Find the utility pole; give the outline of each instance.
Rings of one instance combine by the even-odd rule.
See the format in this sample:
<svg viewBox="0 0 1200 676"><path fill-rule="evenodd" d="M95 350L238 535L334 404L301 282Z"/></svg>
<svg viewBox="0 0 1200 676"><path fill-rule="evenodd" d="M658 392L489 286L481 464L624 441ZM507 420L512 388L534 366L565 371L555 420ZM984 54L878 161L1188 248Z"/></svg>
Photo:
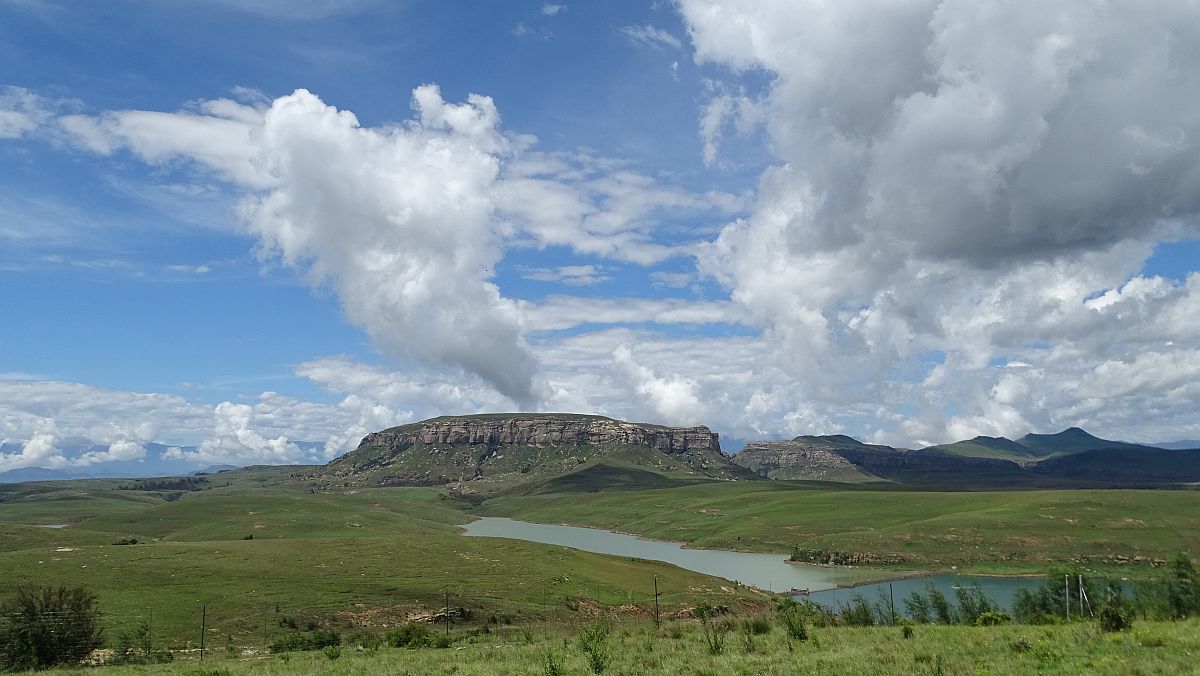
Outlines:
<svg viewBox="0 0 1200 676"><path fill-rule="evenodd" d="M200 659L202 662L204 658L205 648L206 624L206 605L202 605L202 626L200 646Z"/></svg>
<svg viewBox="0 0 1200 676"><path fill-rule="evenodd" d="M654 590L655 612L655 623L657 627L660 623L660 615L659 598L660 594L658 590L657 581L657 577L655 574L654 579Z"/></svg>

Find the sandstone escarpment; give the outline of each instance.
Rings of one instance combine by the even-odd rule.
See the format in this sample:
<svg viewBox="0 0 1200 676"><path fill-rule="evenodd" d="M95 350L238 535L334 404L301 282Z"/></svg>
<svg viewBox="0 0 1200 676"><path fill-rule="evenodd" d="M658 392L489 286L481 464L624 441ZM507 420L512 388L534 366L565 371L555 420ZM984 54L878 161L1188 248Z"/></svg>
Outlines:
<svg viewBox="0 0 1200 676"><path fill-rule="evenodd" d="M364 438L359 447L398 448L412 444L463 445L516 445L540 447L554 445L587 445L610 444L628 446L644 446L668 453L679 453L691 450L705 450L720 451L718 435L705 427L672 428L625 422L602 417L533 415L516 415L509 417L443 417L373 433Z"/></svg>
<svg viewBox="0 0 1200 676"><path fill-rule="evenodd" d="M625 422L604 417L572 414L490 414L441 417L368 434L356 449L314 472L311 478L316 486L422 486L451 484L456 491L496 492L518 486L533 487L550 479L586 470L601 490L607 480L594 479L603 476L659 476L658 480L685 481L712 479L755 479L754 475L733 464L721 451L718 435L705 427L671 427Z"/></svg>
<svg viewBox="0 0 1200 676"><path fill-rule="evenodd" d="M799 441L771 441L750 443L732 459L735 463L765 477L777 478L782 472L787 478L820 480L831 478L836 473L843 471L852 471L856 469L854 465L841 456L833 452L830 447Z"/></svg>

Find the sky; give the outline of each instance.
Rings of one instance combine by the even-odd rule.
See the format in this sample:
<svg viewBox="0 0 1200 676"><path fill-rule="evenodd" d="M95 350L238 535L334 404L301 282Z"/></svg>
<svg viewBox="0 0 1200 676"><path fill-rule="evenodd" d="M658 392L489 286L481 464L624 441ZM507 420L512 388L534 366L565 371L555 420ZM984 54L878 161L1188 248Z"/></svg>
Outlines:
<svg viewBox="0 0 1200 676"><path fill-rule="evenodd" d="M718 430L730 451L746 440L835 433L911 448L981 435L1017 436L1078 426L1104 437L1150 442L1200 438L1200 45L1200 3L1189 1L678 0L593 2L314 0L0 0L0 471L32 466L91 471L159 460L154 452L190 465L323 462L353 448L367 432L438 415L502 411L567 411Z"/></svg>

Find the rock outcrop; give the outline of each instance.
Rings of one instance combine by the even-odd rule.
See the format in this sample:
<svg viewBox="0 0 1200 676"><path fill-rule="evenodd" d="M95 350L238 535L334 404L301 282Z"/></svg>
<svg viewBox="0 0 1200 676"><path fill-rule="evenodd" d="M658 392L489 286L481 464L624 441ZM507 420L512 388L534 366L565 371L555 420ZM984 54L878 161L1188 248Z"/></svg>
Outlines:
<svg viewBox="0 0 1200 676"><path fill-rule="evenodd" d="M367 434L355 450L312 472L309 478L315 486L426 486L452 484L456 491L497 492L519 486L532 487L555 478L585 471L588 489L603 489L607 480L596 477L640 476L651 482L664 485L679 481L753 479L759 478L735 464L721 451L718 435L706 427L672 427L626 422L599 416L543 413L535 414L493 414L441 417Z"/></svg>
<svg viewBox="0 0 1200 676"><path fill-rule="evenodd" d="M674 428L625 422L602 417L582 416L561 416L528 414L508 417L443 417L369 434L362 440L360 447L402 448L413 444L460 445L486 445L491 446L514 445L541 447L553 445L589 445L610 444L628 446L644 446L668 453L680 453L692 450L720 451L718 435L705 427Z"/></svg>
<svg viewBox="0 0 1200 676"><path fill-rule="evenodd" d="M829 445L819 445L803 441L783 441L753 442L746 445L744 449L734 456L733 462L764 477L778 476L780 470L786 470L787 478L803 478L819 480L828 478L838 471L852 471L856 469L852 463L832 451Z"/></svg>

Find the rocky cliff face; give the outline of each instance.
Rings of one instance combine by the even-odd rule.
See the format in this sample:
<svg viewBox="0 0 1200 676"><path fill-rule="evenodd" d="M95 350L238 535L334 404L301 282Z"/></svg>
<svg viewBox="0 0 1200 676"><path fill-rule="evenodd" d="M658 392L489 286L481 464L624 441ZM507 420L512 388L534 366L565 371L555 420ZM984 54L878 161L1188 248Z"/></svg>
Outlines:
<svg viewBox="0 0 1200 676"><path fill-rule="evenodd" d="M751 442L733 458L733 462L762 476L770 476L780 470L794 470L790 473L795 478L809 478L817 480L825 478L837 470L855 470L854 465L831 450L829 446L794 440L794 441Z"/></svg>
<svg viewBox="0 0 1200 676"><path fill-rule="evenodd" d="M468 445L504 446L513 445L540 447L554 445L589 445L612 444L627 446L644 446L668 453L681 453L693 450L720 451L718 435L705 427L675 428L636 424L600 417L563 417L543 415L515 415L511 417L443 417L370 434L361 441L360 448L368 447L397 449L416 444L427 444L453 446Z"/></svg>
<svg viewBox="0 0 1200 676"><path fill-rule="evenodd" d="M720 450L718 435L705 427L676 428L626 422L598 416L563 414L491 414L441 417L368 434L353 451L312 472L310 478L316 486L380 485L385 486L452 484L459 491L494 492L520 485L529 486L598 465L616 467L673 480L716 479L755 479L754 475L733 464Z"/></svg>

